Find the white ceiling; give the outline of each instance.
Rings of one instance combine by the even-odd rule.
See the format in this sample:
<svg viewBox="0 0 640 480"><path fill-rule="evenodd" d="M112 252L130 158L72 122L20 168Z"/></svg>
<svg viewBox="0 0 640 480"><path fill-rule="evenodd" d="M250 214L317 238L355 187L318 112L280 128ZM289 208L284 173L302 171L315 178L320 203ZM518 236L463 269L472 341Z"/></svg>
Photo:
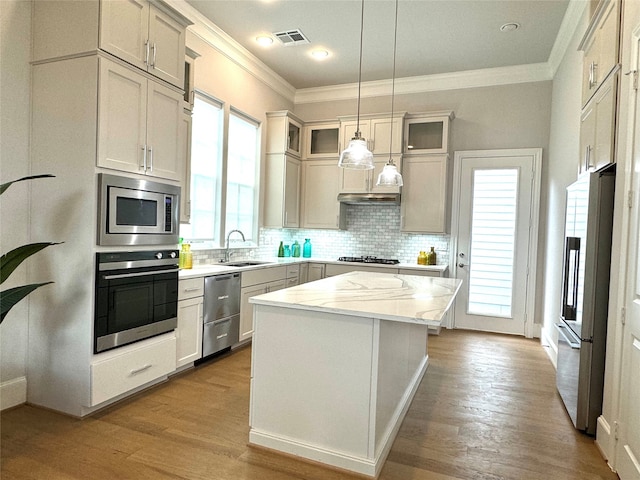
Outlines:
<svg viewBox="0 0 640 480"><path fill-rule="evenodd" d="M570 0L399 0L396 78L410 77L547 62ZM191 5L297 89L357 83L360 34L361 2L357 0L186 0ZM362 70L362 82L389 79L392 73L395 0L365 0L364 5L364 24ZM312 43L285 47L276 39L270 48L261 47L254 41L257 35L299 28ZM310 50L321 47L331 51L330 57L320 62L311 58ZM522 25L516 32L500 32L500 25L514 21Z"/></svg>

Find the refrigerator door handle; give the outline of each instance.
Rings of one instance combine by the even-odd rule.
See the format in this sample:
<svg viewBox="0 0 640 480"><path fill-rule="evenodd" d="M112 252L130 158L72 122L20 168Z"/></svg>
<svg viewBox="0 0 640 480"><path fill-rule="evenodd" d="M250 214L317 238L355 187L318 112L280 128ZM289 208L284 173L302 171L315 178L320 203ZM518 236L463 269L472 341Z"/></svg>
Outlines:
<svg viewBox="0 0 640 480"><path fill-rule="evenodd" d="M560 323L556 323L555 326L559 333L569 345L572 349L579 349L581 348L581 344L579 341L577 342L571 340L570 338L570 334L564 333L567 328L564 324Z"/></svg>
<svg viewBox="0 0 640 480"><path fill-rule="evenodd" d="M580 237L567 237L565 247L562 301L562 315L565 320L575 320L577 314L579 271L580 247Z"/></svg>

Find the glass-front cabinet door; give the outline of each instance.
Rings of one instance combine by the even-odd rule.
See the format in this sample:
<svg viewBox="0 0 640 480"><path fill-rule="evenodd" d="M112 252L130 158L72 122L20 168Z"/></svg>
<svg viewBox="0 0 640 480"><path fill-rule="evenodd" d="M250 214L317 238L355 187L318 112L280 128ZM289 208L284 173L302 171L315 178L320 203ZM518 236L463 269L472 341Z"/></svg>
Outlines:
<svg viewBox="0 0 640 480"><path fill-rule="evenodd" d="M449 149L449 129L450 123L453 117L453 113L445 112L441 112L438 114L412 115L408 115L405 121L404 137L405 143L404 148L404 152L410 154L427 154L431 153L435 154L446 153Z"/></svg>
<svg viewBox="0 0 640 480"><path fill-rule="evenodd" d="M302 125L290 118L288 118L287 125L287 147L286 145L287 152L298 156L299 157L301 153L301 133Z"/></svg>
<svg viewBox="0 0 640 480"><path fill-rule="evenodd" d="M267 122L267 148L266 153L286 153L294 156L300 160L302 149L302 131L303 121L297 117L290 111L282 110L284 111L266 112Z"/></svg>
<svg viewBox="0 0 640 480"><path fill-rule="evenodd" d="M305 124L304 129L303 159L328 158L338 157L340 153L340 125L336 122L326 123L328 122L320 122L316 123Z"/></svg>

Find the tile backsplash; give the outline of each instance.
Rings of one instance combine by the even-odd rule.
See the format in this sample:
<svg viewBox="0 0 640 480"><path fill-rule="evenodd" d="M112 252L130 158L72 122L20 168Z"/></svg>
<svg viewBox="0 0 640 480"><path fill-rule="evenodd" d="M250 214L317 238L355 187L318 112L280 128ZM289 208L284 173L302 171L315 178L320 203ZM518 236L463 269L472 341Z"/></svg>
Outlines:
<svg viewBox="0 0 640 480"><path fill-rule="evenodd" d="M312 245L312 258L337 260L339 256L363 256L368 255L399 260L404 263L415 263L420 250L428 251L432 245L437 253L437 264L449 264L450 235L436 235L400 233L400 206L390 205L347 205L346 210L346 230L298 229L273 229L261 228L259 232L259 246L254 249L232 249L234 260L250 257L257 258L276 257L280 241L289 246L296 240L302 245L307 237ZM194 264L217 263L222 255L222 250L194 250Z"/></svg>

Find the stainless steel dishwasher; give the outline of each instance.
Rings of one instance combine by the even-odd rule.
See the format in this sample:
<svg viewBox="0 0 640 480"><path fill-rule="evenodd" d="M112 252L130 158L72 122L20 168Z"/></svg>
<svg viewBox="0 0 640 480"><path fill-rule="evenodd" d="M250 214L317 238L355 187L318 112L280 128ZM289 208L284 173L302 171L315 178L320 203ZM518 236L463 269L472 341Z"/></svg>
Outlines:
<svg viewBox="0 0 640 480"><path fill-rule="evenodd" d="M205 277L204 302L203 351L203 357L216 353L229 347L238 342L239 336L240 292L240 273Z"/></svg>

